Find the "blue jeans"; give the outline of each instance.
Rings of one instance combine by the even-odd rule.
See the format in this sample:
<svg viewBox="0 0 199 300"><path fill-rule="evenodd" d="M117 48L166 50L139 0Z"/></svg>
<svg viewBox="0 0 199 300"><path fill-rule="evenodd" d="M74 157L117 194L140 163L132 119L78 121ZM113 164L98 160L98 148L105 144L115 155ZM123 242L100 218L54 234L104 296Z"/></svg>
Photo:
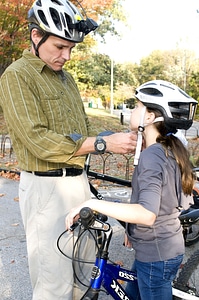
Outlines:
<svg viewBox="0 0 199 300"><path fill-rule="evenodd" d="M131 300L172 300L172 282L176 275L181 263L183 259L183 255L178 255L177 257L165 261L161 261L148 263L135 260L132 270L137 271L138 285L132 284L130 281L127 285L126 290L129 294Z"/></svg>

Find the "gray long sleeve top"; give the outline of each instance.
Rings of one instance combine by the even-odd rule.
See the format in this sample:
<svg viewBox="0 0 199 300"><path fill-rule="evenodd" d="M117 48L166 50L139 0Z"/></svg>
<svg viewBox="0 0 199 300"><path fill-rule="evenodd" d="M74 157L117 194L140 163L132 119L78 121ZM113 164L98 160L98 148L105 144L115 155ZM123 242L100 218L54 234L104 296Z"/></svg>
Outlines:
<svg viewBox="0 0 199 300"><path fill-rule="evenodd" d="M177 207L181 204L190 200L182 193L180 169L172 154L167 157L163 148L158 142L145 149L141 154L138 166L135 168L132 180L132 190L131 203L138 203L147 209L153 212L157 217L153 226L148 226L133 224L127 224L127 233L131 242L132 241L136 253L136 259L144 262L163 261L184 253L184 243L181 225L178 218L179 214Z"/></svg>

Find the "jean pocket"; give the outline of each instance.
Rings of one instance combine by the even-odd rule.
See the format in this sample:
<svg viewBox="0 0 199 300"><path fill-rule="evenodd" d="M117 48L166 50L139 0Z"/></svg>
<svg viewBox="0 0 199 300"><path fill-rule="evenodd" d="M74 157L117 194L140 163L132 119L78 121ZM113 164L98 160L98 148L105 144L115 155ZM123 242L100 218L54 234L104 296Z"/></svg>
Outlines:
<svg viewBox="0 0 199 300"><path fill-rule="evenodd" d="M183 255L178 255L177 257L170 259L164 262L164 275L163 275L165 280L173 281L176 276L178 270L183 259Z"/></svg>

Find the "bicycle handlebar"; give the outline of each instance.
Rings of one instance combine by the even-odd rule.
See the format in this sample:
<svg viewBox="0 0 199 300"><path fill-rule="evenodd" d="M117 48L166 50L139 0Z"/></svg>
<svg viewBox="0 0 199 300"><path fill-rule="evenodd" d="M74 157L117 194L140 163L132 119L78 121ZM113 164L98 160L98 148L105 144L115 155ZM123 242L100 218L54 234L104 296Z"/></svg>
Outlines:
<svg viewBox="0 0 199 300"><path fill-rule="evenodd" d="M80 212L81 225L86 229L87 229L91 226L92 226L95 221L97 217L98 216L95 216L93 211L89 208L87 207L85 207L81 209Z"/></svg>
<svg viewBox="0 0 199 300"><path fill-rule="evenodd" d="M83 227L85 229L92 229L102 231L109 231L110 229L110 225L107 223L106 222L108 218L107 217L107 216L93 211L91 208L87 207L83 207L80 211L79 216L80 214L80 216L79 220L70 227L71 232L72 231L79 225Z"/></svg>

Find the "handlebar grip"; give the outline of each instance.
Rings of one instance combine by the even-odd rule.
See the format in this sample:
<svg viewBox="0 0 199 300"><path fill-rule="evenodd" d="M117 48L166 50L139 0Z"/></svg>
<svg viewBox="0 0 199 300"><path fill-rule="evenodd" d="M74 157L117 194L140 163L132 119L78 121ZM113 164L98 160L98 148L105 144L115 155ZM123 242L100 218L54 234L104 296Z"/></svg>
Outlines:
<svg viewBox="0 0 199 300"><path fill-rule="evenodd" d="M81 223L86 229L89 228L90 225L95 221L95 217L93 212L92 209L89 208L89 207L85 207L80 210L80 215Z"/></svg>

